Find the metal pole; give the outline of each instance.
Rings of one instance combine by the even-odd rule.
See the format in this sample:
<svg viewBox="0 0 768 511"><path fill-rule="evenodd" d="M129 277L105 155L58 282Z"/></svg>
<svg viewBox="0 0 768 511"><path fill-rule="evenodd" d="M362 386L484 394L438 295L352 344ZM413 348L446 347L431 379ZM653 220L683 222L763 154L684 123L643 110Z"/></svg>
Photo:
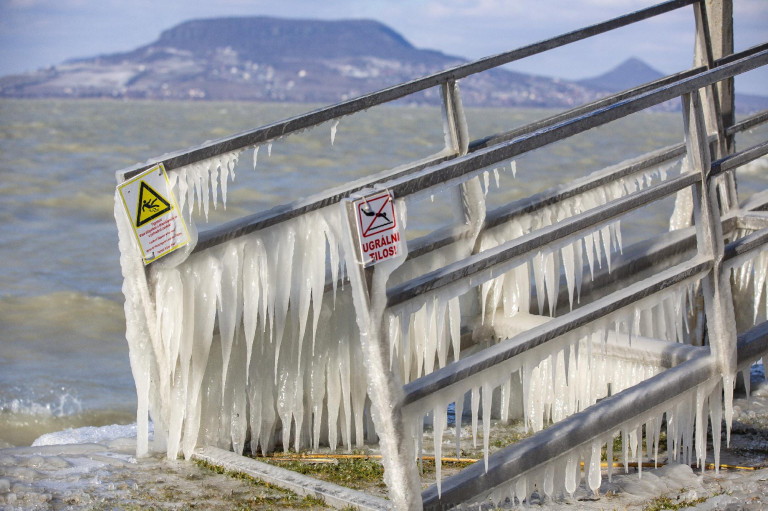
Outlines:
<svg viewBox="0 0 768 511"><path fill-rule="evenodd" d="M730 403L736 374L736 327L730 286L729 271L723 271L724 245L716 190L710 175L711 164L700 91L683 95L683 108L684 126L689 157L692 169L700 174L701 179L694 187L694 220L696 227L698 252L702 256L713 261L713 269L701 280L706 314L708 338L715 362L724 380L725 403Z"/></svg>

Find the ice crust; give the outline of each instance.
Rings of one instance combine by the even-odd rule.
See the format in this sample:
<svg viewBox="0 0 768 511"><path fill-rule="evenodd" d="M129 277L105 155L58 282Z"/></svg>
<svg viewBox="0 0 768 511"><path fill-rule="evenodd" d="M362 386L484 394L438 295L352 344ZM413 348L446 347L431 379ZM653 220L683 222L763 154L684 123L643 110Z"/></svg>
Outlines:
<svg viewBox="0 0 768 511"><path fill-rule="evenodd" d="M392 432L373 431L371 391L365 370L370 359L362 347L376 326L360 318L360 301L344 283L347 270L357 263L345 239L343 210L335 206L315 211L167 264L157 264L145 271L129 224L116 199L115 214L118 227L130 358L137 390L137 456L149 450L149 417L154 421L154 449L165 450L169 458L190 457L197 445L213 445L242 453L249 440L251 452L328 447L350 450L379 435L382 449L391 448ZM639 302L472 377L407 411L404 427L416 438L412 453L420 452L424 417L429 415L434 428L438 486L449 405L453 403L458 421L467 410L476 442L481 420L487 469L491 416L505 421L519 416L535 432L661 371L660 365L597 356L611 338L645 336L676 342L701 342L700 322L689 317L697 283L689 281ZM477 331L490 328L496 341L516 335L508 326L531 314L531 301L539 317L556 315L561 279L565 280L571 310L579 301L583 280L604 264L610 269L611 255L623 249L619 221L613 221L551 246L485 282L454 286L382 315L382 342L388 343L389 366L404 384L460 358L462 327L470 315L481 318ZM703 461L705 449L701 438L693 438L709 412L719 432L721 405L717 383L708 382L641 419L630 420L620 431L597 437L492 492L492 499L524 498L536 488L548 495L572 494L582 477L579 461L584 461L584 476L593 490L600 486L600 449L620 433L624 439L624 460L641 459L642 434L656 454L662 417L666 417L672 458ZM404 264L392 277L399 282L468 255L477 247L483 251L649 186L655 178L665 179L668 166L631 176L518 217L498 227L482 231L490 176L488 171L462 185L465 217L471 233L460 241ZM194 208L207 217L211 205L226 204L228 179L233 179L239 153L235 152L168 173L183 214L192 225ZM755 278L761 293L765 284L765 271ZM380 296L386 288L386 280L375 285ZM254 168L259 147L253 149Z"/></svg>

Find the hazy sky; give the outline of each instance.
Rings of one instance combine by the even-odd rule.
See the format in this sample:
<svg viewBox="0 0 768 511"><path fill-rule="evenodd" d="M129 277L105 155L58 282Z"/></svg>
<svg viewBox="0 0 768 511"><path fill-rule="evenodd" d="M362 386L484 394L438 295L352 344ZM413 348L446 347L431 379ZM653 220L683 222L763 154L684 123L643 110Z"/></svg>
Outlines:
<svg viewBox="0 0 768 511"><path fill-rule="evenodd" d="M188 19L228 16L266 15L282 17L334 19L363 18L375 19L390 26L417 47L436 49L448 54L474 59L511 49L661 2L656 0L265 0L0 0L0 75L29 71L61 63L69 58L84 57L129 50L154 41L162 31ZM689 6L655 19L555 51L545 57L536 57L513 64L513 69L536 74L574 79L594 76L610 69L629 56L637 56L665 74L689 67L692 60L693 36L693 8ZM768 0L734 0L734 19L737 50L768 41ZM759 71L737 78L737 91L768 95L768 71Z"/></svg>

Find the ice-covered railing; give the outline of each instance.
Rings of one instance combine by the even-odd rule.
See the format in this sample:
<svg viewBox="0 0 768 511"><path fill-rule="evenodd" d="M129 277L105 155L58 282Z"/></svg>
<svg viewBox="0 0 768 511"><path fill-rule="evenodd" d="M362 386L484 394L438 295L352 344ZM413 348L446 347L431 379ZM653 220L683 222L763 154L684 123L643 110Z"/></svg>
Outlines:
<svg viewBox="0 0 768 511"><path fill-rule="evenodd" d="M707 252L716 249L712 244L721 239L719 215L704 218L700 209L693 214L698 216L699 233L713 229L710 235L699 234L699 255L686 262L555 320L468 358L457 362L406 385L404 401L412 427L421 427L423 413L430 412L435 422L435 445L439 446L447 406L452 403L460 410L465 394L472 392L473 414L476 418L478 395L491 396L498 385L506 386L511 374L520 373L525 386L533 369L546 360L559 357L567 368L570 354L584 337L606 330L606 324L623 324L619 329L629 333L640 328L643 306L637 300L642 299L662 309L661 318L667 317L669 328L661 327L662 331L673 332L658 336L675 339L682 331L680 313L690 309L686 302L692 294L689 290L673 293L667 306L659 291L683 284L690 287L706 276L710 280L717 259L708 259ZM631 209L703 182L709 187L709 179L724 170L724 161L716 162L714 173L709 171L709 143L703 124L700 102L690 93L686 98L689 123L686 130L689 158L693 152L702 171L682 175L648 190L580 215L569 217L566 213L556 226L542 229L524 237L518 225L519 238L398 286L388 291L388 305L396 309L391 317L402 316L398 308L411 312L425 306L439 310L469 288L499 279L511 279L510 288L521 289L515 268L534 252L542 265L545 253L571 246L581 231L603 224L599 231L602 239L613 240L610 230L603 237L608 220ZM726 417L729 421L729 388L733 380L735 348L735 332L728 333L730 325L726 319L711 318L709 341L712 345L718 365L725 374L726 398ZM425 495L426 501L441 506L454 501L457 495L467 499L467 482L464 478L453 490L453 496L446 500L440 498L440 482L435 491ZM742 153L745 159L765 153L765 148L760 146ZM557 483L559 491L572 489L572 484L561 478ZM701 463L705 451L699 438L697 457ZM718 341L714 333L718 320L724 337ZM491 399L483 399L486 418L492 406ZM582 331L584 326L596 320L605 324L592 325L593 330ZM710 382L703 396L709 396L713 388L720 388ZM536 348L550 341L555 344L536 353ZM718 281L725 301L730 302L729 294ZM705 284L705 296L710 297L712 282ZM530 272L524 269L521 277L526 285ZM599 484L599 479L590 473L590 485ZM508 299L511 303L522 301L513 293ZM709 305L710 314L724 314L720 311ZM573 283L569 283L569 296L573 296ZM567 265L566 280L570 274L572 267ZM517 497L526 496L524 487ZM556 274L553 268L542 273ZM542 483L552 489L553 482ZM705 383L699 380L692 389ZM566 258L574 257L575 248ZM502 397L510 393L502 389Z"/></svg>
<svg viewBox="0 0 768 511"><path fill-rule="evenodd" d="M664 411L673 440L670 455L701 458L701 419L705 401L711 400L713 424L720 408L718 385L734 364L717 340L713 359L699 352L676 358L676 363L637 366L634 377L623 377L627 365L597 357L641 333L678 340L686 337L686 323L680 321L680 311L687 309L697 283L719 274L716 246L720 215L694 210L700 232L703 218L709 235L694 241L700 253L605 299L579 305L579 286L622 242L615 221L625 212L675 192L706 187L705 153L713 142L715 155L739 125L703 130L696 90L766 63L766 44L717 61L707 55L704 65L509 132L470 143L455 80L492 67L693 3L700 27L703 10L699 2L673 1L575 32L157 160L164 163L184 214L190 218L194 204L205 211L227 196L227 181L248 149L255 165L260 145L329 121L332 131L339 117L437 85L442 88L446 149L430 158L201 233L192 254L153 264L145 271L118 210L130 353L139 399L139 452L148 445L146 422L150 409L155 423L155 443L172 457L181 452L189 457L197 445L217 445L241 452L249 439L252 450L270 451L281 440L282 448L341 444L348 448L379 435L392 500L400 509L420 504L413 462L416 447L402 435L422 428L421 414L431 410L436 438L444 422L446 404L454 401L461 419L460 390L469 395L475 425L481 408L477 398L499 385L501 400L512 398L512 377L522 378L526 421L535 430L555 420L543 434L565 434L566 443L546 442L552 454L538 459L536 466L509 468L507 454L491 456L463 474L481 487L449 481L425 492L424 505L448 505L493 490L492 477L521 499L535 487L549 494L571 491L580 479L578 458L589 459L588 484L599 484L594 451L617 431L626 431L625 447L634 445L639 424L648 423L653 446ZM517 204L486 214L483 194L494 168L512 163L517 156L682 95L696 123L687 125L687 143ZM357 268L337 203L367 188L388 187L399 201L449 187L462 188L466 226L414 242L408 262L386 283L390 268L378 268L371 277ZM498 339L513 336L516 348L506 352L507 340L468 358L459 355L464 328L462 313L476 314ZM542 311L556 313L556 295L565 295L573 311L514 336L508 318L523 318L533 296ZM616 390L642 381L640 389L653 389L639 417L603 398L607 382ZM621 418L577 442L567 431L579 414L595 414L595 408ZM659 183L642 177L687 153L691 169ZM714 163L713 172L727 172L765 149L760 147ZM666 382L684 374L681 397L673 403L664 402ZM592 383L585 375L592 363L615 375ZM710 330L723 323L722 312L709 307ZM720 199L731 208L735 204L726 185ZM119 173L122 180L139 173L144 165ZM439 384L446 374L476 374ZM552 393L529 391L552 380ZM533 279L522 277L522 265L533 267ZM558 458L566 469L562 475L552 470ZM469 289L479 289L475 298L461 302ZM726 413L730 404L726 378ZM415 377L403 390L398 384ZM615 400L627 403L625 392Z"/></svg>

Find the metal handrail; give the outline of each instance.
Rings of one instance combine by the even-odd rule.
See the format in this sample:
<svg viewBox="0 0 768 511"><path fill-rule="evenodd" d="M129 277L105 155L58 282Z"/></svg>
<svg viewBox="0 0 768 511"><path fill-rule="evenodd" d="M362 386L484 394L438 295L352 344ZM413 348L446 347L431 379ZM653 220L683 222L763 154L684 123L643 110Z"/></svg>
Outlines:
<svg viewBox="0 0 768 511"><path fill-rule="evenodd" d="M466 155L438 163L422 165L385 173L372 180L364 180L345 189L315 196L290 204L280 206L224 224L208 231L201 232L194 253L224 242L276 224L304 213L334 204L360 190L376 184L390 188L396 197L403 197L436 185L453 184L469 179L474 172L600 125L664 102L729 77L752 70L768 63L768 42L742 52L748 56L707 71L702 71L666 84L660 88L643 92L603 108L599 103L590 110L575 117L558 118L556 123L547 125L531 133L526 133L489 147L482 147Z"/></svg>
<svg viewBox="0 0 768 511"><path fill-rule="evenodd" d="M508 369L524 359L518 356L554 341L571 342L566 336L612 314L623 313L645 298L701 280L706 283L768 243L768 227L723 246L720 237L722 224L762 226L767 219L759 215L719 215L707 195L711 179L768 153L768 141L709 164L707 146L768 120L766 111L727 128L718 123L718 135L705 134L699 90L768 63L768 42L716 61L707 46L707 66L694 68L624 91L519 128L469 142L461 129L462 107L454 82L465 77L689 5L694 5L698 22L706 24L703 0L674 0L524 47L459 66L282 121L157 159L170 171L222 154L239 151L433 87L442 86L444 115L455 133L446 134L446 149L424 159L359 180L355 183L231 222L201 233L193 253L339 202L358 191L374 186L387 188L398 198L430 192L433 188L460 185L494 165L615 120L683 96L685 119L696 122L685 127L689 143L664 148L596 173L586 179L518 201L489 213L482 228L489 229L547 206L686 155L690 151L696 169L553 224L396 285L375 298L378 315L382 297L389 312L404 312L446 290L455 295L495 278L543 250L555 250L633 210L692 187L695 195L704 190L703 207L694 212L697 235L687 232L674 243L699 248L696 255L666 260L661 271L581 306L542 325L502 341L401 386L390 378L385 387L397 385L397 391L380 400L393 409L384 430L403 432L403 427L390 427L398 421L409 420L440 403L484 382L490 369ZM596 437L592 428L583 428L584 420L598 422L601 436L639 414L661 407L668 392L686 392L725 371L713 363L706 348L690 348L691 359L551 427L540 435L490 456L483 474L480 463L443 482L443 496L434 486L422 493L424 507L441 507L467 499L466 488L476 493L517 476L541 463ZM425 237L411 255L423 253L467 235L467 230L452 228ZM717 328L725 313L707 317L711 338L730 339L729 332ZM375 273L355 267L354 292L367 292L366 279ZM118 171L118 179L128 179L149 167L148 163ZM713 301L721 304L730 302L729 294L706 298L708 315ZM377 366L367 357L368 370L387 375L385 365ZM763 340L747 346L749 353L768 346ZM392 462L406 466L412 459ZM371 311L360 310L357 314L370 315ZM715 354L722 344L714 343Z"/></svg>
<svg viewBox="0 0 768 511"><path fill-rule="evenodd" d="M405 97L429 88L508 64L515 61L616 29L696 3L702 0L672 0L580 29L533 44L461 65L436 73L301 115L214 141L185 151L170 154L147 164L139 164L117 172L125 181L160 162L168 171L216 156L267 142L345 116Z"/></svg>
<svg viewBox="0 0 768 511"><path fill-rule="evenodd" d="M641 191L587 211L502 244L395 286L387 290L387 307L394 308L410 300L427 296L431 293L469 277L474 277L474 283L484 280L482 274L492 272L497 276L505 270L498 265L515 266L521 260L544 247L570 243L573 237L626 213L674 193L700 181L700 176L694 173L686 173Z"/></svg>

